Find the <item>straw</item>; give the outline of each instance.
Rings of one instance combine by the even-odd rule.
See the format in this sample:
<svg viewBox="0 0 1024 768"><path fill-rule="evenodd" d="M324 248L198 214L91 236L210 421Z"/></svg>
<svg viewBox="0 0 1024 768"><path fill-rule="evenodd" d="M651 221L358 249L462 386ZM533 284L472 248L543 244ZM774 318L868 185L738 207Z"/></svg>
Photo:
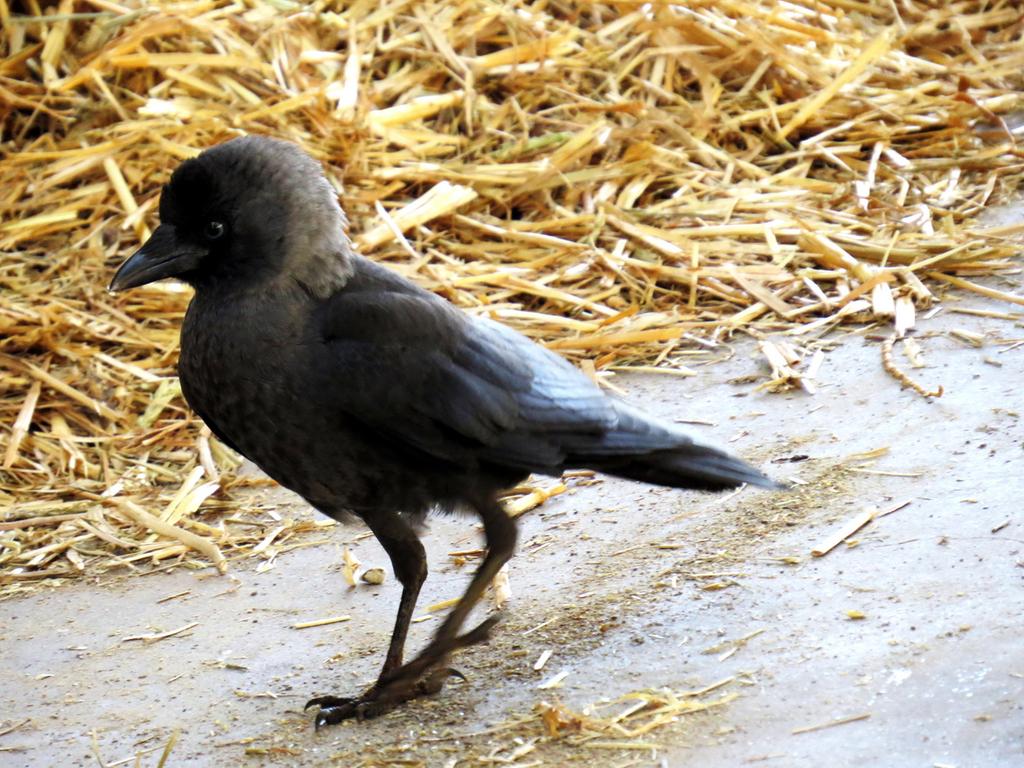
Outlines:
<svg viewBox="0 0 1024 768"><path fill-rule="evenodd" d="M835 327L873 322L907 338L928 323L922 311L952 293L1020 304L1021 295L984 284L985 276L1016 274L1019 227L986 227L975 218L986 207L1010 200L1024 177L1017 116L1024 87L1020 14L1013 3L971 1L925 4L873 0L775 3L771 0L681 0L677 3L376 2L312 9L300 3L253 4L64 2L33 17L0 0L0 124L5 150L0 162L0 492L0 596L31 588L36 581L113 569L212 564L214 549L197 550L181 530L214 544L227 560L253 556L266 563L319 530L312 521L285 521L244 488L260 481L236 475L237 457L201 432L176 383L177 336L190 292L168 283L113 296L104 292L114 268L157 225L159 192L175 165L201 149L246 132L297 141L322 162L351 220L351 236L365 252L476 315L493 317L579 361L588 360L601 382L617 371L654 367L682 371L723 356L721 344L737 334L755 335L773 361L756 375L768 390L797 386L813 393L823 358L816 340ZM518 509L544 501L547 491L526 491ZM214 486L184 485L197 466ZM905 385L899 371L888 343L883 364Z"/></svg>

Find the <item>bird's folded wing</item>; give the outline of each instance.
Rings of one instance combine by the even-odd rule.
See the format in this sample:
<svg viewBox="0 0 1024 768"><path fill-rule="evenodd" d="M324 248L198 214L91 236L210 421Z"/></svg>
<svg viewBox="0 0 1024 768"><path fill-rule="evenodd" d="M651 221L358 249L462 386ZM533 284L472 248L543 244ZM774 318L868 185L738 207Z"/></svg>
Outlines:
<svg viewBox="0 0 1024 768"><path fill-rule="evenodd" d="M444 461L470 465L485 462L535 471L559 467L569 456L612 455L657 450L678 442L681 435L662 429L633 410L606 397L599 388L571 364L523 336L490 320L472 319L430 294L379 287L374 290L342 291L331 298L323 319L323 337L328 348L325 406L338 408L379 435L412 447Z"/></svg>

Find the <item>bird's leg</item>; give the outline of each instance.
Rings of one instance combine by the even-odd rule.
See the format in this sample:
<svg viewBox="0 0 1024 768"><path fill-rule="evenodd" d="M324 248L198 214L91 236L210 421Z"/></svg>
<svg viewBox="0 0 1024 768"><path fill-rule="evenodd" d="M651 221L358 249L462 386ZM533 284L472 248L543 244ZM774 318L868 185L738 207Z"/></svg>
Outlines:
<svg viewBox="0 0 1024 768"><path fill-rule="evenodd" d="M476 506L483 520L487 545L487 554L460 600L448 615L429 646L417 657L417 661L429 655L442 656L447 654L446 646L458 640L458 633L466 619L498 572L513 554L517 538L517 526L495 499ZM496 617L482 623L488 630L496 621ZM459 643L460 648L467 643ZM487 638L481 637L478 642Z"/></svg>
<svg viewBox="0 0 1024 768"><path fill-rule="evenodd" d="M389 555L396 578L402 584L403 589L387 654L381 673L382 678L402 665L404 648L412 615L422 586L427 576L427 567L425 550L414 530L405 520L395 516L393 522L401 523L400 527L391 524L390 528L401 528L395 531L380 530L381 526L370 526L378 540Z"/></svg>
<svg viewBox="0 0 1024 768"><path fill-rule="evenodd" d="M402 584L403 589L386 658L380 676L381 680L402 665L404 648L411 619L421 588L427 575L426 551L411 525L398 514L367 518L366 523L389 556L396 579ZM321 725L321 717L332 708L345 708L359 702L373 691L372 687L363 697L354 698L329 696L316 697L307 702L306 708L316 705L322 707L317 719L317 726Z"/></svg>
<svg viewBox="0 0 1024 768"><path fill-rule="evenodd" d="M460 674L446 666L448 657L456 650L485 641L498 618L491 617L465 634L459 634L462 625L490 582L513 553L517 537L516 526L495 499L476 505L483 520L488 547L487 553L465 592L428 645L415 659L392 670L383 672L377 682L358 700L313 699L309 704L322 704L316 719L317 727L354 717L361 719L375 717L410 699L439 692L448 676Z"/></svg>

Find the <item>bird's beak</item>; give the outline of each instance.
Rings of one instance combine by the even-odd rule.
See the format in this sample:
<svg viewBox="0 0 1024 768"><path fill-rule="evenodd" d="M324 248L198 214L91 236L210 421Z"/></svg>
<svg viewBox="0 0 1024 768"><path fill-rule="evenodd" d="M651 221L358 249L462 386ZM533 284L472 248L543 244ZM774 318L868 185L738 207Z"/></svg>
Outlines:
<svg viewBox="0 0 1024 768"><path fill-rule="evenodd" d="M120 291L140 286L165 278L178 276L195 269L206 252L203 248L182 241L178 236L174 226L167 224L160 224L148 241L119 267L110 284L109 291Z"/></svg>

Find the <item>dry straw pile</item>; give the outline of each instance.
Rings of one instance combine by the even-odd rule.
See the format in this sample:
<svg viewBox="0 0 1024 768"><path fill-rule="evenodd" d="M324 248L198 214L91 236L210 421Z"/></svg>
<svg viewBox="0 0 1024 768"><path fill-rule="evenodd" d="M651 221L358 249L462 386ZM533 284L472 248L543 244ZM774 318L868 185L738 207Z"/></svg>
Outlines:
<svg viewBox="0 0 1024 768"><path fill-rule="evenodd" d="M682 0L676 3L360 0L351 3L65 0L56 5L0 2L0 285L0 509L0 590L7 595L41 579L168 561L192 564L280 552L305 525L252 512L250 497L232 496L231 458L206 438L180 398L174 377L177 334L188 293L176 286L156 286L113 297L104 290L114 267L153 228L160 187L177 161L244 131L296 140L326 164L340 191L359 247L470 310L495 316L600 370L660 364L685 375L685 364L721 354L715 346L737 331L757 335L773 369L771 384L810 380L821 359L814 341L837 324L876 322L901 336L942 289L981 290L974 277L1013 270L1011 228L983 229L972 219L984 206L1007 198L1019 185L1022 166L1011 114L1020 107L1024 51L1022 9L1016 0L950 2L901 0Z"/></svg>

